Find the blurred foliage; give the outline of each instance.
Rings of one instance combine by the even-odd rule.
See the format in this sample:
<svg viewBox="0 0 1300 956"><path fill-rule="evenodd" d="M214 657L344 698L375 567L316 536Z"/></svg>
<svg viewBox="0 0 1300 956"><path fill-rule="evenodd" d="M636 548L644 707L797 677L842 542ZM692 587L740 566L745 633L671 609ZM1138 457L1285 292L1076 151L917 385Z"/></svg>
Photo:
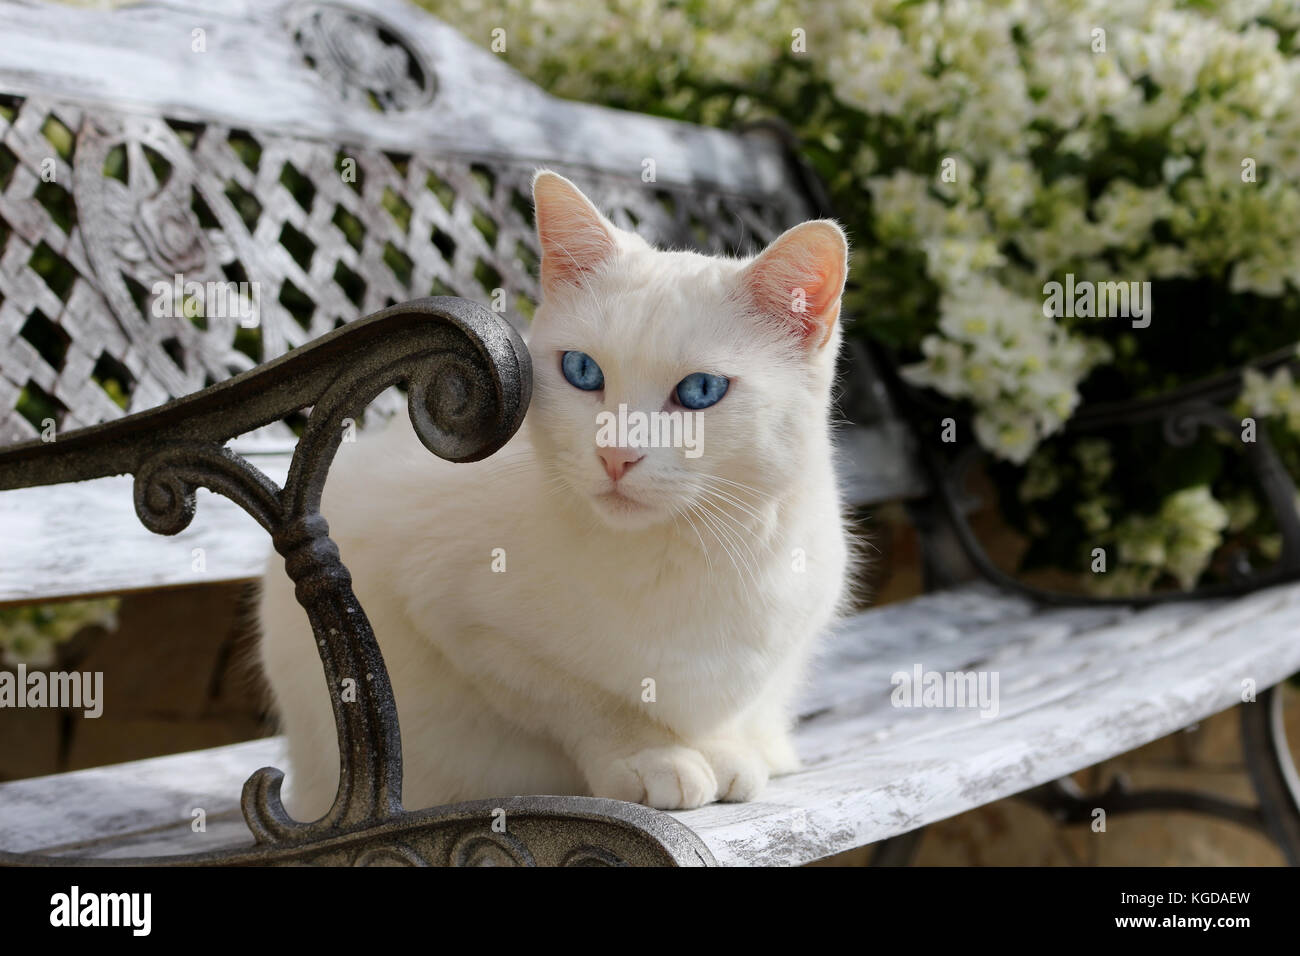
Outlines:
<svg viewBox="0 0 1300 956"><path fill-rule="evenodd" d="M56 664L59 647L85 627L98 625L111 630L116 627L117 599L100 599L0 608L0 663L11 667L20 663L32 667L47 668Z"/></svg>

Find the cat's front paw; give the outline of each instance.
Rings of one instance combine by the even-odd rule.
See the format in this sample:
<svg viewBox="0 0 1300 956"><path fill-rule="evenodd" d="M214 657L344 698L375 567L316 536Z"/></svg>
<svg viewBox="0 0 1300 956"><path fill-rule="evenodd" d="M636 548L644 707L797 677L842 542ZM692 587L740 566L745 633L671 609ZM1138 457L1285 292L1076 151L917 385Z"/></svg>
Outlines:
<svg viewBox="0 0 1300 956"><path fill-rule="evenodd" d="M769 775L768 763L759 751L740 742L721 740L700 744L700 750L710 765L718 782L717 800L727 802L744 802L754 799L766 785Z"/></svg>
<svg viewBox="0 0 1300 956"><path fill-rule="evenodd" d="M593 795L639 803L661 810L690 809L712 802L717 798L718 781L709 763L700 752L683 746L668 746L644 749L628 757L615 759L588 776Z"/></svg>

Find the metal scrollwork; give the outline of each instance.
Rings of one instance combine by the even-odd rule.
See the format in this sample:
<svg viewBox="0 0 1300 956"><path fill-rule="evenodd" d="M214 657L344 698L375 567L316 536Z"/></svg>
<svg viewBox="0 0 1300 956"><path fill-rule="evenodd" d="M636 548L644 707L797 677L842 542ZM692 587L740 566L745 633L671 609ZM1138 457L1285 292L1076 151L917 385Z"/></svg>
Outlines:
<svg viewBox="0 0 1300 956"><path fill-rule="evenodd" d="M1162 429L1165 440L1171 445L1177 447L1186 447L1194 442L1202 428L1208 426L1222 427L1225 423L1225 412L1214 405L1198 402L1175 406L1164 418Z"/></svg>
<svg viewBox="0 0 1300 956"><path fill-rule="evenodd" d="M368 849L359 854L351 865L355 867L386 866L411 867L420 867L429 866L428 862L407 845L399 843L392 846Z"/></svg>
<svg viewBox="0 0 1300 956"><path fill-rule="evenodd" d="M436 80L415 46L393 27L366 12L328 3L313 3L298 7L290 17L294 39L307 64L345 100L367 105L384 112L406 111L428 104L436 92Z"/></svg>
<svg viewBox="0 0 1300 956"><path fill-rule="evenodd" d="M451 864L458 867L503 866L536 866L536 862L524 843L510 834L478 831L468 833L457 842L451 852Z"/></svg>
<svg viewBox="0 0 1300 956"><path fill-rule="evenodd" d="M250 367L248 357L233 353L234 323L214 319L202 329L189 320L183 296L157 297L143 308L134 290L144 289L152 295L160 282L171 289L178 283L204 285L225 280L224 268L237 260L237 217L226 214L224 198L195 168L194 161L162 120L109 114L100 119L85 119L78 134L74 165L78 185L75 196L82 237L101 292L114 317L138 351L149 374L171 394L184 395L202 386L204 373L223 375ZM195 195L215 210L223 228L203 229L193 209ZM162 345L173 337L200 361L182 368ZM119 178L104 174L113 156L119 157Z"/></svg>
<svg viewBox="0 0 1300 956"><path fill-rule="evenodd" d="M564 858L563 865L567 867L583 867L606 866L620 867L628 865L623 859L603 848L590 845L583 845L573 850Z"/></svg>
<svg viewBox="0 0 1300 956"><path fill-rule="evenodd" d="M416 398L410 403L412 424L424 444L442 457L460 461L486 457L507 441L520 424L531 388L531 369L525 347L512 328L464 300L443 299L439 311L445 321L419 327L414 341L404 345L399 335L381 347L362 352L336 375L316 401L293 460L283 494L283 517L271 534L313 627L329 687L348 674L366 674L355 702L345 705L333 698L342 764L339 791L333 807L320 822L292 822L280 801L280 772L263 768L245 787L244 810L250 826L261 842L301 841L331 830L401 813L401 751L396 708L383 657L318 507L328 468L343 438L342 420L357 417L375 396L392 385L403 383ZM478 410L468 416L456 399L462 393L470 395ZM448 381L459 383L448 394Z"/></svg>
<svg viewBox="0 0 1300 956"><path fill-rule="evenodd" d="M269 479L236 453L208 442L190 442L181 441L166 445L143 462L135 472L134 501L137 515L146 528L156 534L176 535L188 527L195 513L195 492L198 487L205 487L236 501L268 530L278 524L280 511L279 490Z"/></svg>

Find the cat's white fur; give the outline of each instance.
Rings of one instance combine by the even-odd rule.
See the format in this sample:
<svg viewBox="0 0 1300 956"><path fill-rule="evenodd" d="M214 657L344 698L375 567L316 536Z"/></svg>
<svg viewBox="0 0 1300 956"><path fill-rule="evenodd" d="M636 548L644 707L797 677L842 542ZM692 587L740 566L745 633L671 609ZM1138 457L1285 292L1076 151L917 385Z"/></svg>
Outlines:
<svg viewBox="0 0 1300 956"><path fill-rule="evenodd" d="M322 508L381 646L398 702L404 757L403 804L412 808L501 795L587 793L673 809L754 797L772 774L795 769L791 707L814 644L844 603L849 549L833 472L828 413L839 334L838 314L846 261L844 233L829 220L795 226L755 260L715 258L684 251L660 251L608 222L567 179L543 171L535 182L544 296L529 334L536 382L524 428L499 453L477 464L451 464L435 458L417 440L406 417L341 449L330 473ZM266 574L260 605L261 659L290 748L285 804L300 820L322 816L335 796L338 762L333 717L312 635L278 557ZM614 484L596 454L596 414L620 405L648 412L670 408L676 382L698 370L729 376L731 388L717 405L704 410L703 455L691 460L678 448L653 448ZM563 378L559 357L566 349L587 352L602 366L606 387L582 392ZM506 571L492 569L503 551Z"/></svg>

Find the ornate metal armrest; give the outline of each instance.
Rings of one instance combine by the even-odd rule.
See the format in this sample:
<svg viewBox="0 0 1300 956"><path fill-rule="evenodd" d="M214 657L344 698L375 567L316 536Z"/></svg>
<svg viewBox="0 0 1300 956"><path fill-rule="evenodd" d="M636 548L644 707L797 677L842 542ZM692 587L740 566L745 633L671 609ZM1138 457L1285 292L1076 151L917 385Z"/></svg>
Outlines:
<svg viewBox="0 0 1300 956"><path fill-rule="evenodd" d="M350 675L364 674L353 703L331 695L340 747L340 783L334 804L322 819L308 823L292 820L281 803L282 771L263 767L246 782L241 806L257 846L248 850L105 863L412 863L441 862L706 863L713 859L699 839L671 818L646 808L591 798L517 797L496 803L509 812L511 834L492 829L492 804L469 804L411 813L401 809L401 745L394 694L377 642L318 509L329 466L344 435L344 419L356 419L378 394L392 385L405 385L412 424L423 445L445 460L463 462L485 459L505 444L523 422L531 392L531 357L510 324L468 300L444 297L417 299L356 321L270 363L158 408L59 436L55 442L31 441L0 451L0 491L132 473L136 514L153 533L177 534L188 526L195 512L195 491L200 485L236 501L270 533L312 626L329 688ZM305 408L311 408L283 489L224 444L231 439ZM69 858L0 853L0 864L69 864ZM564 827L545 826L552 818L569 821Z"/></svg>

